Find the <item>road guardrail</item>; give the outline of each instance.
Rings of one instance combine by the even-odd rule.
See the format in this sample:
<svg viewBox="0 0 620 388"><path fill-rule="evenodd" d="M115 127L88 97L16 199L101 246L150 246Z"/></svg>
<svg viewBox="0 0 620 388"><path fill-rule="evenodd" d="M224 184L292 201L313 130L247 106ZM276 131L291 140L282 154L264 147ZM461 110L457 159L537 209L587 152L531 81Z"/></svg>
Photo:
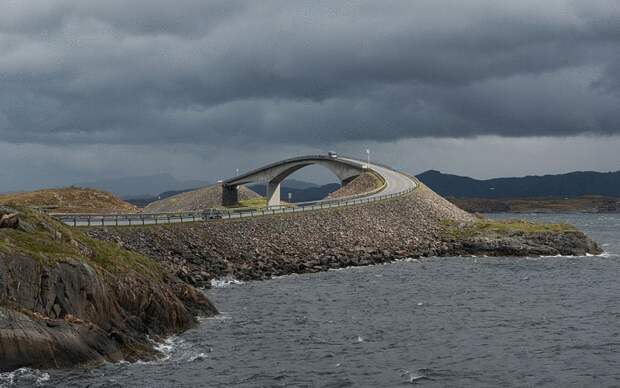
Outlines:
<svg viewBox="0 0 620 388"><path fill-rule="evenodd" d="M417 185L397 193L370 196L359 198L353 197L300 204L294 204L297 206L244 210L233 210L207 209L202 211L167 213L138 213L116 214L89 214L49 213L52 217L68 225L76 227L84 226L88 227L97 226L121 226L167 224L176 223L202 221L209 221L223 219L231 219L290 213L294 213L347 206L366 203L374 202L406 195L416 189Z"/></svg>

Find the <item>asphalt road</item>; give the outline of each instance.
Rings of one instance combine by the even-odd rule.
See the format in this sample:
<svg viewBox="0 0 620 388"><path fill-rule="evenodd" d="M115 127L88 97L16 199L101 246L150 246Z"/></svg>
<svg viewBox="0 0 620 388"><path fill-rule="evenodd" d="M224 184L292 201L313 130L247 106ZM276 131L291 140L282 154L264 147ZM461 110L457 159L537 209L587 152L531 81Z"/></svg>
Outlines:
<svg viewBox="0 0 620 388"><path fill-rule="evenodd" d="M368 165L369 169L373 170L383 177L386 181L386 188L383 190L370 196L370 197L383 196L390 194L395 194L403 192L409 189L413 189L416 187L416 183L406 175L397 171L378 165L372 163ZM363 165L367 165L365 162L353 159L341 158L345 160Z"/></svg>

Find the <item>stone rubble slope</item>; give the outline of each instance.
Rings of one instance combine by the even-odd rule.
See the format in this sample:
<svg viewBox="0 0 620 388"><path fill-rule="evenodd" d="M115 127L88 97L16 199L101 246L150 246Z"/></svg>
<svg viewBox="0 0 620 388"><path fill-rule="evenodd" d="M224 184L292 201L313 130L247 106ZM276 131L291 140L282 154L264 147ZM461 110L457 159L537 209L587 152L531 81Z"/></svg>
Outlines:
<svg viewBox="0 0 620 388"><path fill-rule="evenodd" d="M214 185L187 192L182 193L160 200L151 203L144 208L144 213L177 212L200 211L205 209L222 207L222 184ZM245 200L261 197L253 191L241 185L238 190L239 194L239 200Z"/></svg>
<svg viewBox="0 0 620 388"><path fill-rule="evenodd" d="M369 193L378 189L383 185L383 181L373 173L369 173L367 172L356 177L350 182L327 196L328 199L334 199L347 197Z"/></svg>
<svg viewBox="0 0 620 388"><path fill-rule="evenodd" d="M365 265L405 257L437 254L446 248L441 236L443 226L441 222L446 219L464 223L473 221L475 217L461 210L422 185L408 196L373 203L301 213L293 213L249 218L174 225L122 228L92 228L87 233L96 238L115 241L122 246L154 258L169 268L181 278L193 284L205 285L212 279L230 275L242 279L258 279L295 272L308 272L353 265Z"/></svg>
<svg viewBox="0 0 620 388"><path fill-rule="evenodd" d="M113 241L123 247L152 257L183 280L195 285L208 286L212 279L230 276L243 280L262 279L293 273L315 272L335 268L381 263L409 257L467 255L476 254L499 255L556 254L569 251L575 254L596 253L600 251L597 245L581 232L573 231L567 233L506 236L474 236L466 238L454 238L448 233L452 228L461 229L468 225L475 225L477 218L455 206L418 182L418 189L406 196L360 205L319 210L310 212L281 214L271 216L170 225L111 228L92 228L87 232L94 238Z"/></svg>

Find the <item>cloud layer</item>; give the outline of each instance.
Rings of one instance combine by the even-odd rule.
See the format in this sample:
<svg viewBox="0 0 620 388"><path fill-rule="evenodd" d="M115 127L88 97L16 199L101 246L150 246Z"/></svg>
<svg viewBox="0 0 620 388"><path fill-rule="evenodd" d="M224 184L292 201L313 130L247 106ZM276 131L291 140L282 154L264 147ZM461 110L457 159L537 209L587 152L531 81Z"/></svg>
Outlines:
<svg viewBox="0 0 620 388"><path fill-rule="evenodd" d="M562 136L582 134L616 134L620 132L620 22L620 4L616 1L482 1L369 1L343 2L237 1L86 1L82 0L28 1L7 0L0 15L0 136L3 142L43 144L121 144L137 145L198 144L232 147L236 144L289 144L315 146L359 140L384 141L423 137L467 137L481 135L520 136Z"/></svg>

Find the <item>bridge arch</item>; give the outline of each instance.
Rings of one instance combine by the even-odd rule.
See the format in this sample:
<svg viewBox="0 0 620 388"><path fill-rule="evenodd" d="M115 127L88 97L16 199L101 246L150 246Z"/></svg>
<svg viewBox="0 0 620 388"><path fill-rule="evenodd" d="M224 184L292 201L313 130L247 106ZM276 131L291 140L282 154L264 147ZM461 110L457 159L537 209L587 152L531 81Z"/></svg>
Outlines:
<svg viewBox="0 0 620 388"><path fill-rule="evenodd" d="M289 159L274 163L268 165L251 171L223 182L223 196L222 201L224 205L235 204L238 198L237 186L250 183L266 183L267 188L266 192L267 206L276 206L280 205L280 186L282 181L295 172L309 165L317 165L325 167L331 171L336 175L343 185L347 183L364 172L366 167L362 164L355 161L331 156L317 155L306 156Z"/></svg>

